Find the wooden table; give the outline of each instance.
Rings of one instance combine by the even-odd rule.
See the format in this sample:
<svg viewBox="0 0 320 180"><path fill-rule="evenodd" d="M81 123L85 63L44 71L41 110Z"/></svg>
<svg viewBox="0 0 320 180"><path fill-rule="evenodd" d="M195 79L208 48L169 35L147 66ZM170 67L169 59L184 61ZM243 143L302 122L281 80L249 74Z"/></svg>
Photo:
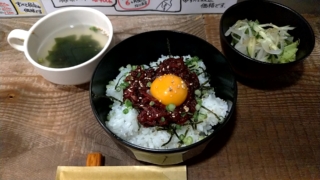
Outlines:
<svg viewBox="0 0 320 180"><path fill-rule="evenodd" d="M275 79L264 87L253 87L238 82L238 101L235 115L228 125L206 149L203 154L186 162L189 180L219 179L320 179L320 21L319 14L303 14L313 28L316 38L316 45L314 50L304 63L291 71ZM22 53L10 47L6 40L8 33L14 29L29 29L39 18L5 18L0 20L0 180L35 180L54 179L57 166L80 166L85 165L87 153L100 151L105 158L105 165L109 166L126 165L145 165L133 159L119 149L97 122L91 110L89 99L89 84L74 86L68 86L56 85L48 82L38 75ZM116 43L135 34L147 31L160 29L177 30L196 35L208 41L220 50L219 35L219 26L220 14L201 15L121 16L110 17L114 27Z"/></svg>

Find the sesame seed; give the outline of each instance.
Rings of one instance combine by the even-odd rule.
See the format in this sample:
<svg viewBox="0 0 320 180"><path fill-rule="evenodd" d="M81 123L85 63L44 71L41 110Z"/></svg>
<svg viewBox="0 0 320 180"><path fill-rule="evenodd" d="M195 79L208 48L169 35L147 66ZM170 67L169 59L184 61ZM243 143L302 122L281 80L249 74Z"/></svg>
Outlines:
<svg viewBox="0 0 320 180"><path fill-rule="evenodd" d="M186 112L190 111L189 110L189 107L185 106L183 107Z"/></svg>

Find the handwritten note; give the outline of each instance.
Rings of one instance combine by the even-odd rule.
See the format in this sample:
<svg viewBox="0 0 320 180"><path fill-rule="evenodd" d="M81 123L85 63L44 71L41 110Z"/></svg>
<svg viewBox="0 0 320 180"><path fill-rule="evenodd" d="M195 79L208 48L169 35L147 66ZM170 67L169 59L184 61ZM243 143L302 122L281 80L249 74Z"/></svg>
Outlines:
<svg viewBox="0 0 320 180"><path fill-rule="evenodd" d="M52 0L52 3L55 8L66 7L72 6L93 7L111 7L115 5L117 0Z"/></svg>
<svg viewBox="0 0 320 180"><path fill-rule="evenodd" d="M32 15L44 15L62 8L71 7L89 7L94 8L102 12L107 15L132 15L155 14L185 14L208 13L222 13L229 7L237 2L237 0L0 0L0 8L5 6L4 10L0 10L0 17L7 15L15 16ZM1 2L3 4L1 7Z"/></svg>
<svg viewBox="0 0 320 180"><path fill-rule="evenodd" d="M14 7L11 3L12 2L8 2L0 1L0 16L15 15L17 15L17 13Z"/></svg>
<svg viewBox="0 0 320 180"><path fill-rule="evenodd" d="M180 12L181 10L181 2L183 1L177 0L174 1L170 0L157 0L159 1L151 0L140 0L136 1L132 0L119 0L115 7L115 10L119 12L141 11L148 12L146 11L153 12L151 11L166 12Z"/></svg>
<svg viewBox="0 0 320 180"><path fill-rule="evenodd" d="M0 17L3 16L33 16L37 15L37 16L46 14L46 12L42 4L42 1L40 0L0 0Z"/></svg>

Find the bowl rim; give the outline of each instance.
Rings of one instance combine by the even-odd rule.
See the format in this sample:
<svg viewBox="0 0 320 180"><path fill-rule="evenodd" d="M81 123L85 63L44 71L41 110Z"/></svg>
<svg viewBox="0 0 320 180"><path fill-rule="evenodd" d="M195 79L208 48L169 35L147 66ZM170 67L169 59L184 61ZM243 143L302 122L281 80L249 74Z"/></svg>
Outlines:
<svg viewBox="0 0 320 180"><path fill-rule="evenodd" d="M154 31L149 31L136 34L122 41L115 46L110 49L106 54L116 48L118 44L123 44L138 36L143 36L144 34L157 33L177 33L194 38L198 39L198 40L216 50L225 60L227 64L230 73L233 77L234 100L227 116L224 120L222 124L220 124L218 128L213 131L210 135L203 139L190 145L178 148L164 149L154 149L140 146L129 142L119 137L103 124L99 119L98 113L94 107L93 100L93 94L92 90L93 82L94 76L95 78L96 71L102 63L102 59L98 64L92 76L89 87L89 97L91 108L95 117L98 122L111 138L115 138L118 142L122 144L127 148L132 148L136 150L156 154L171 154L185 152L198 146L202 144L209 143L213 139L215 135L219 133L221 130L229 121L234 114L236 107L237 102L238 90L236 78L230 66L227 62L226 58L218 49L208 42L195 35L190 34L183 32L175 30L152 30Z"/></svg>
<svg viewBox="0 0 320 180"><path fill-rule="evenodd" d="M228 47L247 60L251 62L257 63L262 65L273 66L286 66L292 64L298 63L302 61L306 58L313 52L315 45L315 37L314 32L311 26L307 20L299 13L293 9L287 6L277 2L266 0L261 1L253 0L244 0L246 1L239 2L229 7L222 15L220 19L219 27L220 33L220 41L225 41ZM224 18L225 18L226 14L239 6L242 6L243 4L252 3L252 2L259 3L271 4L288 10L294 14L306 25L307 29L309 29L312 37L311 47L312 47L310 51L307 53L301 58L291 62L285 63L278 63L280 64L274 63L270 63L257 60L246 55L242 53L233 47L227 39L225 35L224 34L222 26Z"/></svg>

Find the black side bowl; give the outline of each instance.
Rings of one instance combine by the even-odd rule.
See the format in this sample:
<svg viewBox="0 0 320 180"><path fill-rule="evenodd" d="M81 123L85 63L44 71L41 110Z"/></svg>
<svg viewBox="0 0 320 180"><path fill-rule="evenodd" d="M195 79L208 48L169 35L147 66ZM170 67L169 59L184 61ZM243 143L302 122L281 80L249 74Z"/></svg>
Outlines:
<svg viewBox="0 0 320 180"><path fill-rule="evenodd" d="M207 42L195 36L179 32L167 31L152 31L133 36L121 42L110 50L104 57L98 65L92 77L90 87L90 102L94 114L99 123L118 145L132 156L138 160L154 164L165 165L180 163L200 153L219 131L221 131L232 115L235 109L237 96L237 86L235 78L224 56L217 49ZM189 146L173 149L164 149L166 150L144 148L128 142L118 137L106 127L105 121L110 110L109 106L112 102L105 97L106 87L109 81L113 80L119 73L119 68L128 64L137 65L148 64L153 61L157 61L163 55L176 55L181 56L186 55L197 56L204 61L207 68L207 72L211 75L211 80L210 84L214 87L217 96L227 101L229 105L229 112L224 122L216 126L213 134L202 140Z"/></svg>
<svg viewBox="0 0 320 180"><path fill-rule="evenodd" d="M315 44L315 37L312 29L308 22L298 13L290 8L275 2L258 0L250 0L238 3L228 8L221 17L220 24L220 40L223 51L234 72L239 76L246 79L265 79L276 76L291 68L301 62L310 55L314 48ZM242 19L257 20L262 24L267 23L272 23L278 26L282 26L289 25L296 28L287 32L294 37L295 40L299 39L300 43L298 47L298 51L296 55L296 61L283 64L276 64L261 62L251 58L241 53L231 45L231 36L226 37L224 34L227 30L239 20L244 20Z"/></svg>

